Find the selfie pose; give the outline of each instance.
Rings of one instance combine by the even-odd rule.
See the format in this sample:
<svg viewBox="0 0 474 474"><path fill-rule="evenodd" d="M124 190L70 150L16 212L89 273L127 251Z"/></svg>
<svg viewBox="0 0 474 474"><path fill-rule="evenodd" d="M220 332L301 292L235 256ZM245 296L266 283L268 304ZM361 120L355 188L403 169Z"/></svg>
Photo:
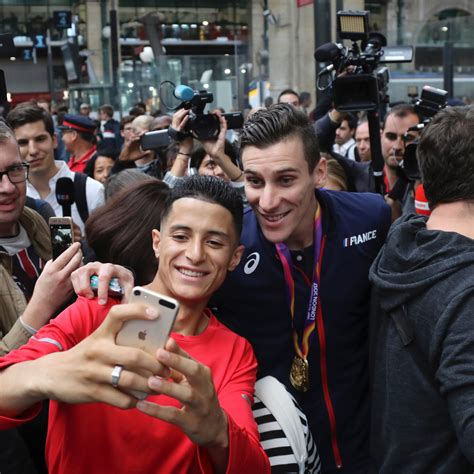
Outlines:
<svg viewBox="0 0 474 474"><path fill-rule="evenodd" d="M171 336L163 347L151 353L141 349L116 345L116 339L126 321L139 320L162 325L160 311L147 303L119 304L111 299L107 305L81 298L40 331L23 347L0 360L0 428L14 427L32 418L38 413L42 400L51 399L48 439L46 453L50 473L86 472L91 473L248 472L269 473L269 463L259 443L251 408L257 364L249 343L223 326L206 307L209 298L239 262L243 249L239 242L242 220L242 202L238 194L222 181L208 177L193 177L185 180L172 190L165 204L160 231L153 230L153 248L160 265L155 278L146 290L164 295L159 301L173 298L180 306ZM136 335L140 340L147 339L151 329ZM139 401L132 393L140 397L148 393L148 399Z"/></svg>

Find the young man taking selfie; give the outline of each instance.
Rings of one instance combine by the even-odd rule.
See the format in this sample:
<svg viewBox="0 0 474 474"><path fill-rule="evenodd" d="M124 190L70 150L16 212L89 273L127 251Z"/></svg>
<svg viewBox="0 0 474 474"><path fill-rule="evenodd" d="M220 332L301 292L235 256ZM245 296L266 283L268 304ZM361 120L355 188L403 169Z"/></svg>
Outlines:
<svg viewBox="0 0 474 474"><path fill-rule="evenodd" d="M242 202L238 194L224 183L210 177L194 177L185 180L173 189L165 205L160 231L153 230L153 247L160 264L157 275L147 288L178 300L180 308L171 337L164 347L152 355L139 349L115 345L115 339L124 322L133 319L159 319L157 311L144 304L117 304L113 301L102 307L97 301L81 298L31 339L29 343L0 361L0 428L15 426L36 416L42 400L51 400L47 453L48 467L51 473L87 472L91 473L118 472L190 472L269 472L268 461L258 441L258 432L250 409L256 373L256 361L249 343L220 324L206 306L211 295L239 262L243 249L239 242L242 219ZM147 401L140 401L128 394L130 390L149 393Z"/></svg>

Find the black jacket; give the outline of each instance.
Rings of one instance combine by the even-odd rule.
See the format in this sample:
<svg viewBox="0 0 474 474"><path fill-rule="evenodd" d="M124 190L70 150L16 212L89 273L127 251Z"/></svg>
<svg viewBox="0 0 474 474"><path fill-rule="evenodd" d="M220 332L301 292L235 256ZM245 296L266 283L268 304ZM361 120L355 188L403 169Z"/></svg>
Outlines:
<svg viewBox="0 0 474 474"><path fill-rule="evenodd" d="M373 473L441 473L472 474L474 463L474 241L457 233L426 230L426 217L407 216L400 219L394 224L384 247L371 268L370 279L373 284L373 310L371 322L372 415L371 426L371 453Z"/></svg>

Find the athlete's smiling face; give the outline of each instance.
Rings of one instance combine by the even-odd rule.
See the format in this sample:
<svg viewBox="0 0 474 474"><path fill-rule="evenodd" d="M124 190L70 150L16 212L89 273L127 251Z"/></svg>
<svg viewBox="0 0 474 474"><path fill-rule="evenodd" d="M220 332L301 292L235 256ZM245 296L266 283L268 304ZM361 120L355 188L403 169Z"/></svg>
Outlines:
<svg viewBox="0 0 474 474"><path fill-rule="evenodd" d="M159 260L157 290L175 298L181 302L192 302L207 301L223 282L228 272L234 269L238 264L243 251L243 246L239 245L232 214L223 206L194 198L188 197L176 200L172 205L170 212L161 223L161 231L153 230L153 243L155 254Z"/></svg>
<svg viewBox="0 0 474 474"><path fill-rule="evenodd" d="M309 171L308 163L305 159L303 145L300 137L294 136L264 148L258 148L254 146L246 146L243 150L242 155L245 177L245 190L248 201L254 210L262 231L267 239L273 243L284 242L292 249L303 248L312 243L312 225L316 208L315 189L321 177L319 163L313 172Z"/></svg>

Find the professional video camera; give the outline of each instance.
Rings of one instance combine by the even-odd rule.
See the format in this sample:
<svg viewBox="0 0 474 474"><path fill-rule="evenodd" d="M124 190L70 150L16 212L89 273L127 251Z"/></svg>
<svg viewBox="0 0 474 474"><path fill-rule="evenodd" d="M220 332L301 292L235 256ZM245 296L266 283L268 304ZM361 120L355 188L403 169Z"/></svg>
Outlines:
<svg viewBox="0 0 474 474"><path fill-rule="evenodd" d="M338 33L341 40L347 39L352 41L352 47L348 48L338 43L327 43L317 48L314 55L317 62L331 63L318 74L318 90L325 90L320 87L320 78L328 73L331 79L327 87L333 86L333 100L336 110L350 112L367 111L371 148L373 173L377 192L384 194L383 174L384 162L381 149L380 136L380 123L379 112L381 104L388 103L387 87L389 82L389 71L387 67L380 66L380 62L410 62L413 57L413 47L386 48L386 38L380 33L369 33L369 11L338 11L337 16ZM334 71L336 77L332 77Z"/></svg>
<svg viewBox="0 0 474 474"><path fill-rule="evenodd" d="M410 132L423 130L430 123L432 119L439 111L447 106L448 92L444 90L435 88L430 86L424 86L419 100L415 101L415 112L423 119L421 123L409 128L405 135L409 134ZM411 182L421 179L421 176L416 155L416 151L419 140L416 140L406 146L404 158L399 167L399 174L407 180Z"/></svg>
<svg viewBox="0 0 474 474"><path fill-rule="evenodd" d="M216 139L220 131L220 125L218 116L214 114L204 114L205 105L213 101L213 94L205 90L201 91L194 90L190 87L185 85L174 86L173 96L182 102L172 110L176 110L183 108L190 110L189 116L184 133L199 140ZM226 121L228 129L237 129L243 127L243 116L241 112L223 114Z"/></svg>
<svg viewBox="0 0 474 474"><path fill-rule="evenodd" d="M350 112L357 111L377 110L382 103L388 102L387 89L390 77L388 68L379 63L390 63L411 62L413 58L413 47L386 47L387 43L386 39L381 33L375 32L369 33L369 11L338 11L337 16L338 33L341 40L347 39L353 41L350 49L339 43L327 43L316 49L314 56L317 62L332 63L319 73L318 79L325 74L335 71L336 76L329 85L333 85L333 95L334 105L337 110ZM362 42L359 47L358 41Z"/></svg>

